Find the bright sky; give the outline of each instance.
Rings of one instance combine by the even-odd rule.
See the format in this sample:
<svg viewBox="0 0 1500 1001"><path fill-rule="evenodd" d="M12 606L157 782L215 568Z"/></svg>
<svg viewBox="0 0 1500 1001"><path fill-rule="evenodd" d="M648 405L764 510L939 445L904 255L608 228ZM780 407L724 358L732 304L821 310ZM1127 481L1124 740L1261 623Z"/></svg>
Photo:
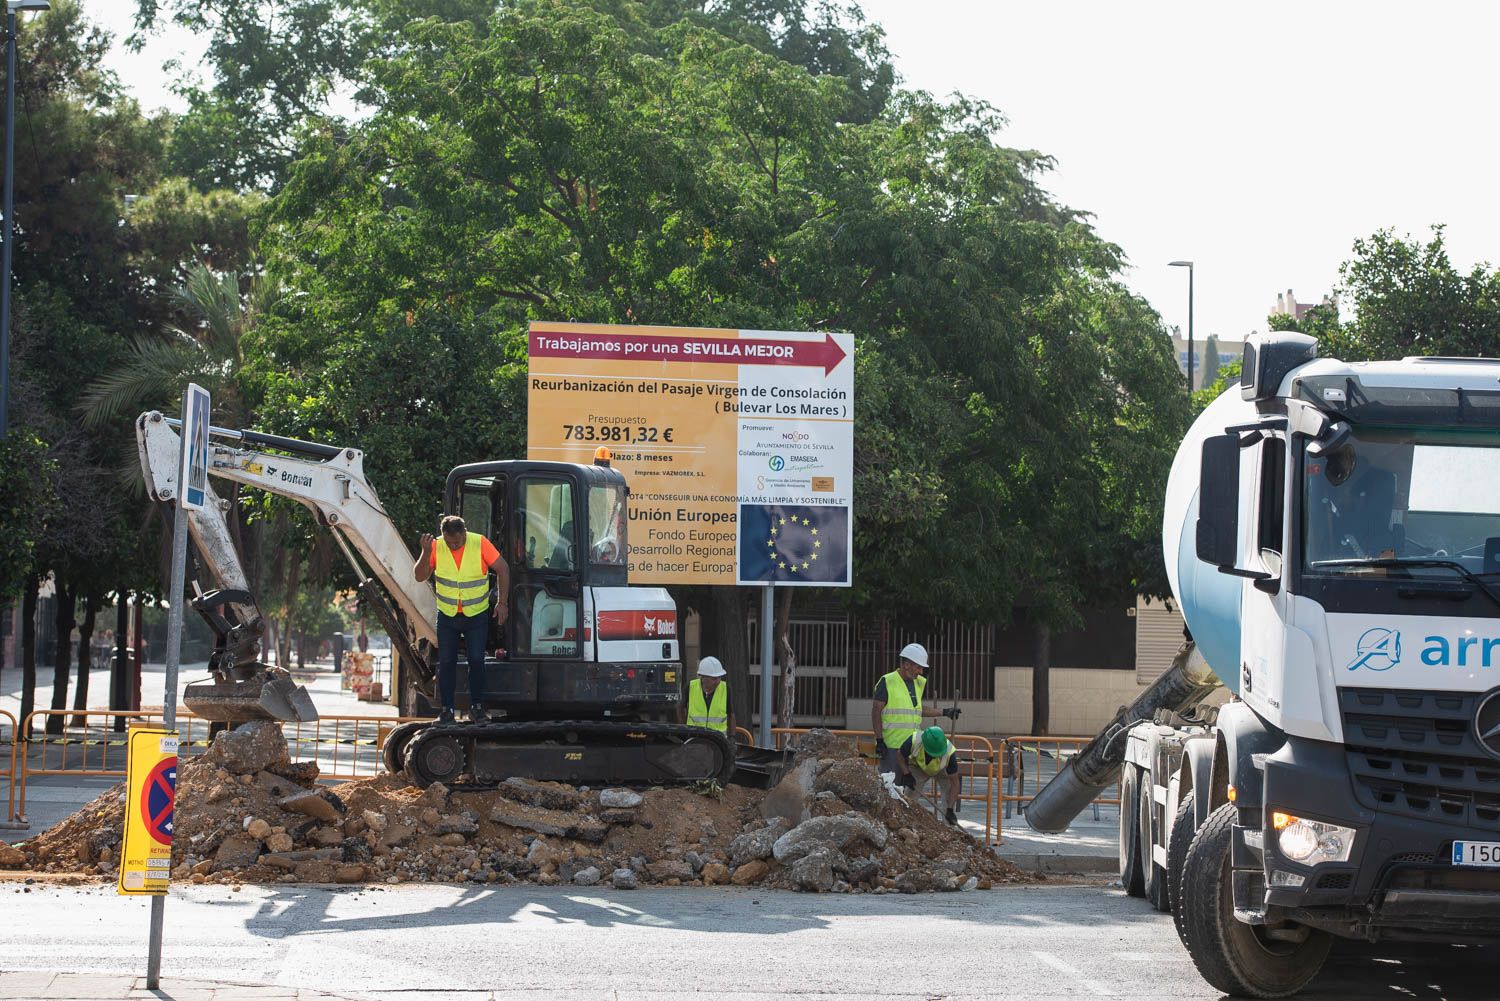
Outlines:
<svg viewBox="0 0 1500 1001"><path fill-rule="evenodd" d="M1493 45L1500 32L1500 4L1352 2L1224 4L1085 0L998 3L991 0L861 0L868 17L884 26L904 84L942 95L957 90L991 102L1011 120L1002 142L1051 154L1059 163L1045 184L1063 203L1094 213L1100 234L1123 248L1132 265L1126 279L1173 325L1187 326L1187 275L1166 262L1188 258L1196 263L1196 332L1238 338L1263 326L1277 293L1292 288L1301 302L1316 301L1333 286L1354 239L1386 226L1422 237L1432 223L1446 223L1450 253L1460 267L1500 257L1500 199L1494 195ZM193 43L191 37L170 33L138 57L117 50L111 63L147 108L175 105L160 63ZM89 15L124 38L135 4L129 0L86 0Z"/></svg>

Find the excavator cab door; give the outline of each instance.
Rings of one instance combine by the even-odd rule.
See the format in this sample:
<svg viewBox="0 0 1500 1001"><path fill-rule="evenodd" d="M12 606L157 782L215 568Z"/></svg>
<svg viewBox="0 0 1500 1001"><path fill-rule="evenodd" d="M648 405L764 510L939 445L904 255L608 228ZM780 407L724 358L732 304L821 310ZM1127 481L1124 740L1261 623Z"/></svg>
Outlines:
<svg viewBox="0 0 1500 1001"><path fill-rule="evenodd" d="M469 530L488 538L504 558L507 552L505 533L509 480L508 476L491 474L467 478L458 482L457 510ZM511 649L504 628L497 629L491 626L488 646L491 651Z"/></svg>
<svg viewBox="0 0 1500 1001"><path fill-rule="evenodd" d="M581 492L574 476L550 472L523 473L515 477L512 496L512 536L507 556L512 559L510 632L515 644L513 656L528 660L581 660L583 627L580 519Z"/></svg>

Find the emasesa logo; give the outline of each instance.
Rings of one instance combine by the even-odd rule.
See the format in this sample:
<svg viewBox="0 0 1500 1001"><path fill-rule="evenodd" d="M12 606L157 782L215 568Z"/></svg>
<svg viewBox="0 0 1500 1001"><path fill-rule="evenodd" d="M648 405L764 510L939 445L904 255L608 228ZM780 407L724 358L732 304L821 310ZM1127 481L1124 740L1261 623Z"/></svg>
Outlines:
<svg viewBox="0 0 1500 1001"><path fill-rule="evenodd" d="M1458 636L1429 635L1423 638L1423 647L1419 655L1423 664L1433 667L1472 667L1483 668L1500 667L1500 637ZM1349 671L1364 669L1377 672L1388 670L1402 661L1401 635L1399 630L1377 627L1366 630L1357 641L1355 655L1347 667Z"/></svg>

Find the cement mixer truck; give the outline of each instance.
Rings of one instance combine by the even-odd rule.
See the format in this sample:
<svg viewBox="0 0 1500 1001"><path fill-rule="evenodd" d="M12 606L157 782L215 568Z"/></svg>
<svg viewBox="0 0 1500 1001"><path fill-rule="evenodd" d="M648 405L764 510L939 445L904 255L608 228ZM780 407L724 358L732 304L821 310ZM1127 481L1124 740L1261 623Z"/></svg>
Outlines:
<svg viewBox="0 0 1500 1001"><path fill-rule="evenodd" d="M1357 364L1318 358L1316 340L1296 333L1253 336L1245 346L1242 380L1204 410L1180 446L1167 486L1163 549L1171 586L1192 635L1170 670L1085 747L1025 809L1032 827L1061 831L1102 788L1118 781L1121 789L1121 878L1127 890L1173 912L1179 936L1205 980L1227 994L1271 999L1296 993L1317 975L1334 939L1500 942L1500 360L1432 357ZM1208 708L1220 683L1233 694L1226 705Z"/></svg>

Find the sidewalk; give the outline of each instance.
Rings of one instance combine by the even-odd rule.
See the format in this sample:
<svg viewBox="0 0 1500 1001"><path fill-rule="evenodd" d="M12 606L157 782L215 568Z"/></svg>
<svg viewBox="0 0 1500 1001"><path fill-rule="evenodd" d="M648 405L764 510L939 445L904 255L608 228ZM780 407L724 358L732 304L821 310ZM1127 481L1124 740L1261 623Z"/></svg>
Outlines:
<svg viewBox="0 0 1500 1001"><path fill-rule="evenodd" d="M1050 874L1119 873L1118 842L1119 808L1113 805L1099 805L1099 819L1094 820L1094 807L1086 808L1063 833L1045 834L1032 829L1017 809L1003 821L1001 844L994 849L997 855L1025 870Z"/></svg>
<svg viewBox="0 0 1500 1001"><path fill-rule="evenodd" d="M271 985L234 984L214 981L173 978L163 978L157 991L147 990L145 976L74 973L0 971L0 1001L73 1001L77 999L121 999L163 1001L359 1001L357 996Z"/></svg>

